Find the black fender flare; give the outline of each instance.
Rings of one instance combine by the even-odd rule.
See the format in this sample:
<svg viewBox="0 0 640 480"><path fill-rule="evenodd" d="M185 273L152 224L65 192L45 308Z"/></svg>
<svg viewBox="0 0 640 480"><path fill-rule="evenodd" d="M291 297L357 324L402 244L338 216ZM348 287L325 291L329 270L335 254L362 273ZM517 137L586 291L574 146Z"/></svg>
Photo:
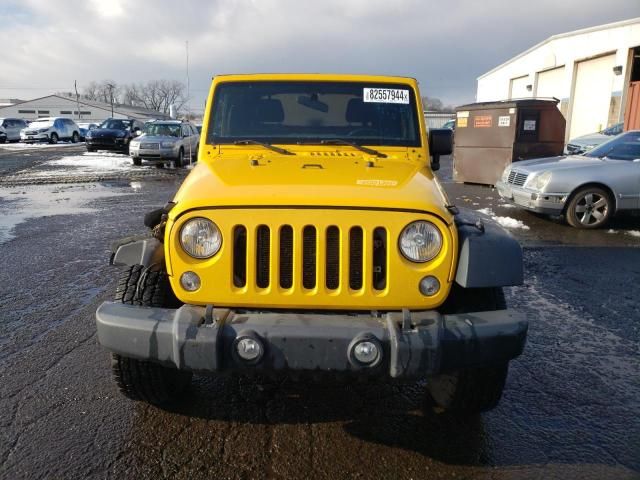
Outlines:
<svg viewBox="0 0 640 480"><path fill-rule="evenodd" d="M455 216L455 222L458 233L458 262L454 281L464 288L478 288L510 286L523 284L524 275L522 248L516 239L502 227L488 216L468 209L461 208Z"/></svg>
<svg viewBox="0 0 640 480"><path fill-rule="evenodd" d="M163 244L155 238L148 235L142 235L144 236L128 237L116 242L112 245L112 253L110 261L110 265L123 266L129 266L139 264L148 267L155 264L164 263L164 251Z"/></svg>

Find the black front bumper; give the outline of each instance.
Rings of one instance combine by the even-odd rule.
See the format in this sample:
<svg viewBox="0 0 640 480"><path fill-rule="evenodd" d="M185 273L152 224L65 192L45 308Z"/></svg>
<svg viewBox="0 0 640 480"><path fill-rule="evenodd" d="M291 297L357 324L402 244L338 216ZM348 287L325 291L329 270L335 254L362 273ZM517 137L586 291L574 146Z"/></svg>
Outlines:
<svg viewBox="0 0 640 480"><path fill-rule="evenodd" d="M128 151L128 144L129 140L121 138L116 139L114 138L107 137L103 138L95 138L85 139L85 143L87 147L103 150Z"/></svg>
<svg viewBox="0 0 640 480"><path fill-rule="evenodd" d="M524 347L528 325L523 315L510 310L444 316L435 311L413 312L394 312L378 317L368 315L273 313L238 313L224 309L213 309L212 321L206 322L205 307L185 305L177 310L139 307L106 301L98 309L96 315L99 342L108 349L123 356L153 361L181 369L198 371L261 370L279 371L283 370L347 372L377 376L413 378L466 368L506 362L520 355ZM356 343L364 339L373 340L381 347L381 358L372 366L364 366L354 360L352 350ZM235 344L238 339L248 336L257 339L264 345L264 354L258 363L244 362L236 353Z"/></svg>

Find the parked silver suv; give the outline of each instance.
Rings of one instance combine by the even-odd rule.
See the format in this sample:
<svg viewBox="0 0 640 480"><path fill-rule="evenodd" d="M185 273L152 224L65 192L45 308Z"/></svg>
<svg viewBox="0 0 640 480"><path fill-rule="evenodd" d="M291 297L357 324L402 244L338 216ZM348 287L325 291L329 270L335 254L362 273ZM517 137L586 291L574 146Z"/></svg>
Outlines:
<svg viewBox="0 0 640 480"><path fill-rule="evenodd" d="M26 121L16 118L0 118L0 133L3 132L6 136L5 140L9 142L10 141L20 141L20 134L21 130L27 127Z"/></svg>
<svg viewBox="0 0 640 480"><path fill-rule="evenodd" d="M197 160L198 146L200 136L195 126L191 122L174 120L159 120L147 122L142 135L130 141L129 153L133 160L134 165L141 165L143 160L158 162L162 165L173 160L176 167L181 167L186 163L186 159L190 157L195 161Z"/></svg>
<svg viewBox="0 0 640 480"><path fill-rule="evenodd" d="M20 139L24 142L32 142L47 141L54 144L61 140L69 140L76 144L80 139L80 129L74 121L68 118L58 117L48 117L46 118L40 118L30 124L20 132Z"/></svg>

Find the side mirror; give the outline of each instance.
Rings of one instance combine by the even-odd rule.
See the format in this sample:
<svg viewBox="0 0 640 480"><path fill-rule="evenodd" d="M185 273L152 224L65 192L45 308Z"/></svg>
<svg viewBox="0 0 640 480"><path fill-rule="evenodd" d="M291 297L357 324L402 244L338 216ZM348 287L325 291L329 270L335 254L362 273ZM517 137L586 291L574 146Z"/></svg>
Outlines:
<svg viewBox="0 0 640 480"><path fill-rule="evenodd" d="M451 155L453 148L453 131L449 129L431 129L429 132L429 152L432 158L431 163L431 169L436 172L440 167L440 155Z"/></svg>
<svg viewBox="0 0 640 480"><path fill-rule="evenodd" d="M134 130L134 136L136 136L136 137L141 135L142 133L140 129L139 128Z"/></svg>

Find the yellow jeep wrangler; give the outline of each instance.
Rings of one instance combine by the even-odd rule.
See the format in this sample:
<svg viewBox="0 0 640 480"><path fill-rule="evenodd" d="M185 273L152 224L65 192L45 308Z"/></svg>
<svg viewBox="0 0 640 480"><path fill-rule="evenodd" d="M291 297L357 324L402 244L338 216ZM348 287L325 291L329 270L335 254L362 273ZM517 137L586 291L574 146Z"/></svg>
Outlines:
<svg viewBox="0 0 640 480"><path fill-rule="evenodd" d="M96 314L99 342L113 353L114 378L125 395L159 405L172 400L188 386L194 373L288 374L295 379L301 376L413 380L425 379L431 403L445 409L473 412L494 408L501 397L509 362L523 351L528 325L522 314L506 309L502 287L523 283L522 252L517 242L489 218L453 207L435 176L440 156L452 153L450 130L427 130L417 82L409 78L361 75L272 74L215 76L208 98L197 163L171 202L144 220L153 230L147 237L123 240L114 248L111 263L123 267L114 301L102 303Z"/></svg>

